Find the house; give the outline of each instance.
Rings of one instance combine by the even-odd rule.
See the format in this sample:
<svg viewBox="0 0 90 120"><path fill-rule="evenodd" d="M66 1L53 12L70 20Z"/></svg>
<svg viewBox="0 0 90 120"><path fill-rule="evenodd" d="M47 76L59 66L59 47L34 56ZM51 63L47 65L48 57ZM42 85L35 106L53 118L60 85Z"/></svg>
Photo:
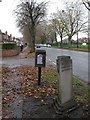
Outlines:
<svg viewBox="0 0 90 120"><path fill-rule="evenodd" d="M10 35L7 34L7 30L4 34L0 29L0 42L9 42L13 41L11 33Z"/></svg>
<svg viewBox="0 0 90 120"><path fill-rule="evenodd" d="M0 42L2 42L2 33L0 29Z"/></svg>
<svg viewBox="0 0 90 120"><path fill-rule="evenodd" d="M84 37L85 38L79 38L78 41L80 43L89 43L90 42L88 38ZM68 43L68 39L67 38L63 40L63 43ZM70 40L73 42L71 43L77 43L77 40L73 40L74 39Z"/></svg>
<svg viewBox="0 0 90 120"><path fill-rule="evenodd" d="M68 43L68 38L66 38L61 41L64 43ZM71 38L71 42L74 42L73 38L72 40Z"/></svg>
<svg viewBox="0 0 90 120"><path fill-rule="evenodd" d="M22 41L18 38L12 37L12 34L8 35L7 30L4 34L0 29L0 43L10 42L14 42L18 44L20 44L20 41Z"/></svg>
<svg viewBox="0 0 90 120"><path fill-rule="evenodd" d="M80 38L78 39L79 43L88 43L89 42L88 38L84 37L85 38Z"/></svg>

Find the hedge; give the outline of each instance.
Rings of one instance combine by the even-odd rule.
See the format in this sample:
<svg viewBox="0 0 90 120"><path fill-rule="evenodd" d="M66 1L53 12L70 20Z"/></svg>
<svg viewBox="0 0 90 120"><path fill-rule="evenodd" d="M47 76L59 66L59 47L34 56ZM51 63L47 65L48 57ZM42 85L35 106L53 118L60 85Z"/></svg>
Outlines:
<svg viewBox="0 0 90 120"><path fill-rule="evenodd" d="M90 44L88 42L87 45L84 46L84 45L81 44L83 43L78 43L78 48L87 48L85 49L90 48ZM52 43L51 45L55 47L60 47L61 45L61 43ZM71 43L71 48L77 48L77 43ZM62 43L62 47L65 48L63 47L68 47L68 43Z"/></svg>
<svg viewBox="0 0 90 120"><path fill-rule="evenodd" d="M0 49L5 49L10 50L8 49L13 49L17 48L17 47L16 43L4 43L0 44Z"/></svg>

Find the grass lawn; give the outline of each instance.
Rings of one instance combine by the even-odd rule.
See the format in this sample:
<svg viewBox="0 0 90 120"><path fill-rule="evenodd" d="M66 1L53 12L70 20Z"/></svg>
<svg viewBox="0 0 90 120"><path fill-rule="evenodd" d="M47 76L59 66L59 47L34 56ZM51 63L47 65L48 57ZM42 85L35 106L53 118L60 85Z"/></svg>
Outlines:
<svg viewBox="0 0 90 120"><path fill-rule="evenodd" d="M90 102L90 86L85 83L84 83L74 76L73 77L73 97L79 105L84 106L82 107L88 111L87 114L90 114L90 113L88 113L90 109L89 107L90 105L89 100ZM52 86L56 86L57 89L57 82L58 80L57 73L56 69L50 68L48 70L48 67L45 73L44 79L46 79L50 85L51 83Z"/></svg>
<svg viewBox="0 0 90 120"><path fill-rule="evenodd" d="M73 43L74 44L71 44L70 48L67 43L63 43L62 48L61 47L61 45L59 44L54 43L56 44L52 45L52 47L53 47L63 49L73 50L78 51L89 52L90 50L89 51L90 45L90 44L88 44L84 45L80 43L79 42L78 47L77 49L77 44Z"/></svg>
<svg viewBox="0 0 90 120"><path fill-rule="evenodd" d="M71 48L65 47L67 48L63 47L65 48L55 47L54 48L62 49L71 50L77 51L88 52L90 51L89 48Z"/></svg>

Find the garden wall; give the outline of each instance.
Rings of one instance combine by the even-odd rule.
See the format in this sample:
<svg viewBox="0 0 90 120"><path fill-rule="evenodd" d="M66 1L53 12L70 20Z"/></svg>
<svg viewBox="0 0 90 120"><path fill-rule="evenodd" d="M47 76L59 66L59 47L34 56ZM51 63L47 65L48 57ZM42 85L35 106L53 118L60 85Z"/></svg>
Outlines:
<svg viewBox="0 0 90 120"><path fill-rule="evenodd" d="M13 49L15 50L12 49L10 50L0 50L0 56L5 57L9 57L18 55L20 52L20 50Z"/></svg>

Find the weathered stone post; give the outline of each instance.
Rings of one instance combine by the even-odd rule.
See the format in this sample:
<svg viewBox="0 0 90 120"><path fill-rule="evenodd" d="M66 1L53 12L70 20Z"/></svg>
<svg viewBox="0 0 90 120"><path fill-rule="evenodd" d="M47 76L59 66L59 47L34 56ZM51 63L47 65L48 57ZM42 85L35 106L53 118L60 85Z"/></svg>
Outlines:
<svg viewBox="0 0 90 120"><path fill-rule="evenodd" d="M76 102L73 100L73 94L72 81L72 77L73 77L72 73L73 75L72 71L73 73L72 68L72 59L70 59L70 56L58 56L57 59L57 64L58 80L58 96L54 104L54 107L57 113L61 114L65 111L69 111L74 110L77 106Z"/></svg>

